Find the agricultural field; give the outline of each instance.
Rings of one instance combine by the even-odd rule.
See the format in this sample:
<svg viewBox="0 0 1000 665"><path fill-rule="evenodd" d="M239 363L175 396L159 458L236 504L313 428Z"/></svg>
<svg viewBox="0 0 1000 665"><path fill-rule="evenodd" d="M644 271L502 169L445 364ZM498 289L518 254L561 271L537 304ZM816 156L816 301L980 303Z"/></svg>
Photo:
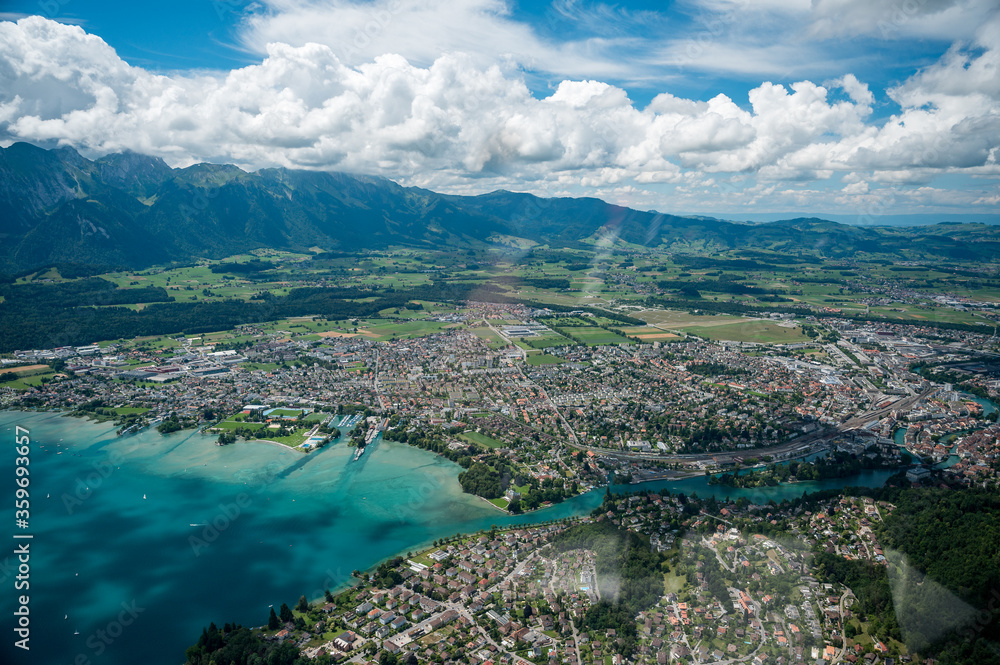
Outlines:
<svg viewBox="0 0 1000 665"><path fill-rule="evenodd" d="M975 324L981 324L986 322L985 318L972 312L962 311L931 305L907 304L900 304L889 307L873 307L869 309L872 314L879 314L890 317L919 321Z"/></svg>
<svg viewBox="0 0 1000 665"><path fill-rule="evenodd" d="M15 281L15 284L25 284L37 281L42 281L47 280L57 282L64 281L64 278L60 274L56 267L52 267L37 272L22 276Z"/></svg>
<svg viewBox="0 0 1000 665"><path fill-rule="evenodd" d="M578 328L574 328L572 334L589 346L596 346L612 344L629 343L634 343L634 340L622 336L603 328L595 327L582 327Z"/></svg>
<svg viewBox="0 0 1000 665"><path fill-rule="evenodd" d="M24 390L37 387L49 382L56 378L58 374L47 365L35 365L27 367L7 368L3 371L3 375L6 380L0 383L0 386L7 387L17 390ZM12 375L18 378L10 379Z"/></svg>
<svg viewBox="0 0 1000 665"><path fill-rule="evenodd" d="M371 321L368 326L359 329L359 333L374 339L403 339L421 337L448 329L461 326L461 324L452 324L433 321L418 321L380 322Z"/></svg>
<svg viewBox="0 0 1000 665"><path fill-rule="evenodd" d="M675 334L661 331L659 332L651 332L631 335L642 341L659 341L676 339L680 339L682 336Z"/></svg>
<svg viewBox="0 0 1000 665"><path fill-rule="evenodd" d="M633 337L642 341L658 341L674 339L681 339L680 335L665 331L659 327L651 326L633 326L631 327L624 327L620 330L629 337Z"/></svg>
<svg viewBox="0 0 1000 665"><path fill-rule="evenodd" d="M556 333L547 333L536 337L524 338L522 341L530 347L534 349L542 349L559 346L569 345L575 342L563 336Z"/></svg>
<svg viewBox="0 0 1000 665"><path fill-rule="evenodd" d="M298 317L260 324L259 328L268 332L285 332L293 336L304 335L306 339L315 339L335 337L350 337L361 336L371 339L404 339L424 336L462 325L421 319L409 320L403 318L381 319L376 318L360 320L355 324L345 321L327 321L311 317Z"/></svg>
<svg viewBox="0 0 1000 665"><path fill-rule="evenodd" d="M399 248L346 255L260 251L184 266L168 266L100 275L122 288L162 287L179 302L216 302L232 298L244 300L263 292L279 297L294 289L324 287L366 290L343 299L344 303L369 303L419 285L461 283L470 302L475 300L477 282L530 301L527 305L622 310L621 305L644 302L648 296L678 302L673 309L632 309L625 313L649 323L644 327L601 316L560 316L542 320L589 346L635 342L669 342L689 333L715 339L772 343L807 341L799 330L775 328L772 321L715 312L740 310L718 306L729 303L766 311L769 300L757 297L761 289L784 297L774 303L775 309L801 308L806 305L861 318L953 325L989 325L990 311L945 306L924 297L877 305L863 286L893 281L919 292L964 295L987 302L1000 300L998 280L988 274L971 280L947 267L858 264L848 268L819 259L783 268L788 256L758 252L754 260L773 263L776 269L731 269L734 260L747 261L735 252L700 257L694 247L685 249L685 256L653 257L643 248L622 246L613 255L535 247L530 261L521 252L438 252ZM111 340L123 348L157 352L157 362L192 347L216 344L225 349L255 343L263 333L276 340L320 341L339 337L383 341L415 338L462 327L471 330L495 351L506 346L504 339L476 320L456 324L434 320L439 316L470 313L464 297L436 300L419 289L409 298L350 318L351 307L344 307L345 319L306 310L301 315L189 336L183 344L176 333ZM516 341L531 366L558 361L536 352L574 342L554 331ZM17 278L16 285L65 282L55 267ZM686 300L670 284L688 284L715 296ZM37 385L41 378L26 376L8 384L17 387ZM722 283L746 285L750 292L725 292ZM141 313L148 304L127 303L122 306ZM258 369L275 370L279 365L267 362ZM528 317L506 322L521 325ZM618 252L638 252L627 258ZM229 264L236 269L218 271Z"/></svg>
<svg viewBox="0 0 1000 665"><path fill-rule="evenodd" d="M799 327L788 327L780 326L775 322L760 320L749 320L744 322L724 325L685 328L686 333L696 335L714 340L765 343L788 343L807 342L811 339L803 334Z"/></svg>
<svg viewBox="0 0 1000 665"><path fill-rule="evenodd" d="M610 294L580 293L562 293L531 288L519 291L519 296L542 303L573 307L584 307L607 306L611 302L603 296L614 297Z"/></svg>
<svg viewBox="0 0 1000 665"><path fill-rule="evenodd" d="M633 315L652 325L665 328L683 329L689 327L723 326L753 320L748 318L725 315L699 315L677 310L645 310Z"/></svg>
<svg viewBox="0 0 1000 665"><path fill-rule="evenodd" d="M0 375L7 374L12 374L27 375L37 373L41 370L47 371L50 369L49 365L41 364L36 364L34 365L8 367L0 369Z"/></svg>

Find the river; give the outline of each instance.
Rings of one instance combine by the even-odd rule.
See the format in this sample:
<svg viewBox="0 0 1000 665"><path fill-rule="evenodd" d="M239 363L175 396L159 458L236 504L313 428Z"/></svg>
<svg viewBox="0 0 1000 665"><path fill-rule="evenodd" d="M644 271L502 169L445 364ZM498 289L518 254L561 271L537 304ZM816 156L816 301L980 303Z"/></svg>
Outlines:
<svg viewBox="0 0 1000 665"><path fill-rule="evenodd" d="M1 513L11 536L16 532L13 506L15 425L29 429L31 440L31 517L27 534L32 534L28 591L14 591L17 562L11 546L0 560L0 610L6 618L0 662L130 665L140 662L176 665L209 621L260 625L266 621L269 604L294 603L303 593L312 598L349 581L352 569L366 569L383 559L452 534L588 514L603 501L603 489L530 514L510 517L462 491L456 478L461 468L441 457L403 444L377 440L357 462L343 440L308 455L260 442L217 447L213 437L189 430L165 436L153 430L118 438L111 423L98 424L49 412L0 411L0 431L9 440L0 467L9 496ZM666 489L702 496L745 497L756 503L797 497L806 492L850 485L880 486L891 472L871 471L850 478L750 489L711 487L705 477L613 487L613 492ZM13 615L22 592L29 595L31 650L28 654L13 646Z"/></svg>

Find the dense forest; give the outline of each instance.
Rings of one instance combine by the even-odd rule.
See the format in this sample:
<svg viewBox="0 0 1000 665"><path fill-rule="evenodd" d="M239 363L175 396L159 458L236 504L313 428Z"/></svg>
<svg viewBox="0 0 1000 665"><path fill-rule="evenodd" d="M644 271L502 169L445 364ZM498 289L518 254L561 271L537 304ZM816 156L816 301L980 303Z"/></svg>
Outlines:
<svg viewBox="0 0 1000 665"><path fill-rule="evenodd" d="M263 292L246 301L233 299L197 302L176 302L163 287L118 289L113 283L97 276L72 282L15 284L0 283L0 351L88 344L98 340L181 333L201 333L230 329L243 324L259 323L297 316L316 315L331 320L374 317L382 310L405 307L414 300L458 301L470 298L502 303L521 303L531 307L547 307L554 311L570 311L567 307L543 304L507 295L495 284L487 282L441 280L404 290L346 287L305 287L292 289L285 297ZM582 309L628 325L643 325L642 321L623 314L588 308ZM225 264L227 268L237 266L251 271L259 266L252 262L245 264ZM138 303L151 303L139 311L123 306Z"/></svg>
<svg viewBox="0 0 1000 665"><path fill-rule="evenodd" d="M861 602L860 610L880 629L923 654L934 654L942 665L1000 665L1000 495L986 490L901 489L897 488L867 489L856 488L850 492L892 502L896 509L888 511L877 534L889 561L887 566L850 561L823 552L815 560L824 579L848 584Z"/></svg>
<svg viewBox="0 0 1000 665"><path fill-rule="evenodd" d="M213 622L202 634L197 643L186 650L186 665L297 665L304 662L300 657L299 649L290 642L277 643L265 641L260 633L254 633L247 627L226 625L223 630L219 630Z"/></svg>
<svg viewBox="0 0 1000 665"><path fill-rule="evenodd" d="M674 290L686 295L690 295L697 298L694 294L700 291L707 291L715 293L724 293L738 295L786 295L787 291L783 289L776 290L750 285L731 279L732 275L723 274L716 280L693 281L681 279L663 280L657 282L658 287L664 290Z"/></svg>
<svg viewBox="0 0 1000 665"><path fill-rule="evenodd" d="M170 302L174 300L163 287L135 287L127 289L118 289L114 283L99 277L90 277L83 279L58 283L0 284L0 294L4 299L4 304L38 307L48 309L70 307L86 307L161 302Z"/></svg>
<svg viewBox="0 0 1000 665"><path fill-rule="evenodd" d="M883 528L886 544L905 553L911 564L954 591L962 599L975 605L986 605L992 591L1000 588L1000 497L996 493L973 489L958 491L935 489L903 491L895 502L896 508L886 520Z"/></svg>
<svg viewBox="0 0 1000 665"><path fill-rule="evenodd" d="M412 300L461 300L474 292L482 299L491 287L474 284L436 283L403 291L313 287L292 289L285 297L264 292L249 301L233 300L175 303L162 287L116 289L113 284L98 277L74 282L52 284L0 285L0 351L85 344L100 340L185 332L196 333L231 329L239 325L312 314L335 320L376 316L381 309L403 307ZM153 303L139 311L117 305L140 303Z"/></svg>
<svg viewBox="0 0 1000 665"><path fill-rule="evenodd" d="M886 546L899 552L892 577L896 613L907 641L938 638L941 664L962 663L1000 663L1000 496L993 492L973 489L958 491L923 489L903 491L896 500L896 510L885 520L881 535Z"/></svg>
<svg viewBox="0 0 1000 665"><path fill-rule="evenodd" d="M572 286L570 280L566 278L546 277L536 278L503 275L490 277L490 281L494 283L517 287L529 286L540 289L568 289Z"/></svg>
<svg viewBox="0 0 1000 665"><path fill-rule="evenodd" d="M503 495L501 475L491 467L481 462L476 462L469 467L469 469L459 474L458 479L464 492L488 499L498 498Z"/></svg>
<svg viewBox="0 0 1000 665"><path fill-rule="evenodd" d="M403 443L436 453L454 462L462 464L466 468L471 465L470 450L475 450L472 446L464 450L452 450L448 448L448 443L443 439L440 431L429 430L413 431L406 431L401 428L393 428L383 432L383 439ZM459 461L464 459L469 461L465 463Z"/></svg>
<svg viewBox="0 0 1000 665"><path fill-rule="evenodd" d="M695 270L740 270L782 272L793 272L799 269L793 266L779 265L770 262L764 263L751 259L730 259L683 254L677 254L671 259L674 263ZM784 261L790 263L812 262L816 259L810 258L806 259L786 255L780 258ZM771 260L779 258L773 255L765 255Z"/></svg>
<svg viewBox="0 0 1000 665"><path fill-rule="evenodd" d="M448 430L426 429L410 431L397 428L386 430L383 435L385 439L397 441L439 454L467 469L459 474L458 480L464 492L488 499L500 498L512 484L524 489L520 498L513 501L508 508L512 514L534 509L547 502L558 503L579 491L576 481L572 481L568 490L564 488L561 479L549 479L541 481L529 475L519 473L503 458L495 455L488 458L489 462L473 461L473 457L480 455L483 450L474 444L455 449L449 448L449 443L444 438L445 431L452 436L462 433L460 428L452 428Z"/></svg>

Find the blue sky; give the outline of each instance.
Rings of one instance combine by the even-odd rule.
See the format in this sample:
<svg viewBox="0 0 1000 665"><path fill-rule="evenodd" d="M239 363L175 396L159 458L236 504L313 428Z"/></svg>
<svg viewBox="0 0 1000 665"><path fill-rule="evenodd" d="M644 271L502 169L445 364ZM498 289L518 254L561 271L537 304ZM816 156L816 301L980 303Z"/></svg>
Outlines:
<svg viewBox="0 0 1000 665"><path fill-rule="evenodd" d="M259 57L241 50L236 40L238 22L250 3L235 0L231 2L210 0L177 0L173 2L136 3L130 0L103 0L99 2L83 2L79 0L36 0L24 2L4 2L8 18L38 14L54 20L79 25L89 32L100 36L117 51L122 58L131 64L145 68L170 70L195 68L230 69L259 61Z"/></svg>
<svg viewBox="0 0 1000 665"><path fill-rule="evenodd" d="M242 21L262 8L246 0L181 0L147 4L138 9L133 0L104 0L95 4L71 0L7 2L9 18L35 14L84 27L88 32L101 36L127 63L152 70L231 69L259 62L260 53L245 48L240 39ZM661 77L640 81L605 76L600 79L624 87L635 104L643 105L665 90L682 97L706 100L722 92L746 106L746 92L764 80L787 84L806 78L821 81L837 75L845 67L876 89L885 89L938 60L952 44L947 36L897 37L898 28L845 39L836 39L827 45L831 58L802 69L789 61L787 74L773 71L728 72L698 68L696 62L660 66ZM558 44L593 39L641 40L634 49L624 45L612 50L625 58L642 58L647 44L668 41L717 39L733 27L724 13L712 12L695 4L635 1L622 3L520 2L508 4L511 20L529 27L543 40ZM529 88L542 97L561 81L559 73L525 68ZM898 110L898 105L884 97L876 110L884 116ZM781 40L780 33L768 37Z"/></svg>
<svg viewBox="0 0 1000 665"><path fill-rule="evenodd" d="M506 2L502 0L183 0L167 3L39 1L6 3L0 24L0 66L0 140L73 145L88 155L125 148L158 154L175 166L202 160L234 162L247 169L273 165L377 173L404 183L468 194L501 187L552 195L592 195L633 206L675 212L757 210L870 214L874 210L925 213L1000 211L998 154L1000 143L1000 18L993 0L685 0L681 2Z"/></svg>

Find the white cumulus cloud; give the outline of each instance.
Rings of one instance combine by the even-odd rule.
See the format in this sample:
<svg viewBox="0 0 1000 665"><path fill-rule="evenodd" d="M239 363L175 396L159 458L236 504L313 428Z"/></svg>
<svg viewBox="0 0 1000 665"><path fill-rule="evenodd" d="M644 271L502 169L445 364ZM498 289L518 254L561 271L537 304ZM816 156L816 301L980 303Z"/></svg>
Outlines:
<svg viewBox="0 0 1000 665"><path fill-rule="evenodd" d="M176 166L201 161L232 162L249 169L272 165L381 174L406 183L463 193L501 187L540 191L576 191L632 201L661 201L663 206L699 194L707 204L717 201L707 174L724 174L753 200L798 200L810 192L793 195L767 188L767 182L818 183L849 173L852 182L927 184L937 174L974 170L978 177L996 177L1000 138L999 30L986 23L973 43L955 46L945 57L886 92L902 109L886 120L871 120L877 95L850 73L821 85L804 79L788 86L763 81L743 101L720 94L704 102L663 93L639 108L622 88L597 80L564 80L545 98L533 95L516 69L456 51L439 54L423 66L387 51L351 64L327 44L270 42L260 63L227 72L152 73L124 62L106 42L78 27L31 16L15 22L0 22L0 135L10 140L59 142L92 154L128 149L160 156ZM966 195L986 206L991 199L980 191ZM848 187L839 196L868 193L868 188Z"/></svg>

